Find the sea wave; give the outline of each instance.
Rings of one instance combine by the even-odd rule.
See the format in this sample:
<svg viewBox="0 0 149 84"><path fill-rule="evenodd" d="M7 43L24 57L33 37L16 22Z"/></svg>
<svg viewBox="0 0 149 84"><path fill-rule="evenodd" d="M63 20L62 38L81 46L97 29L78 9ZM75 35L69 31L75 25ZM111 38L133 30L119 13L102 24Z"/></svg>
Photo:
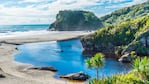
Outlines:
<svg viewBox="0 0 149 84"><path fill-rule="evenodd" d="M13 32L7 31L9 32L4 32L0 33L0 38L12 37L16 37L25 36L38 35L49 34L58 33L58 31L54 31L40 30L33 30L35 31L32 30L30 31L21 31Z"/></svg>

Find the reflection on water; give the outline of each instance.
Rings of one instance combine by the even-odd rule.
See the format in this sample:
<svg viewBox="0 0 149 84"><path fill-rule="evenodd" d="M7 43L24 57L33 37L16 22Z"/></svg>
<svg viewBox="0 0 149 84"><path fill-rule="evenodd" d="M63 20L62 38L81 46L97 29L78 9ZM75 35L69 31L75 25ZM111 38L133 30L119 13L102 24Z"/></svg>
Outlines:
<svg viewBox="0 0 149 84"><path fill-rule="evenodd" d="M95 76L95 70L93 69L87 69L85 65L84 60L88 57L82 56L82 46L80 42L80 40L70 40L68 41L56 41L46 42L36 43L32 43L21 45L18 46L19 52L15 57L15 60L19 62L25 63L29 63L34 65L35 66L53 66L58 69L57 75L61 75L65 74L78 72L82 71L90 75L91 76ZM103 68L105 76L109 76L113 74L124 72L124 73L130 70L131 69L130 65L121 63L116 61L115 59L107 58L105 64ZM102 75L101 71L100 73L99 72L100 76Z"/></svg>

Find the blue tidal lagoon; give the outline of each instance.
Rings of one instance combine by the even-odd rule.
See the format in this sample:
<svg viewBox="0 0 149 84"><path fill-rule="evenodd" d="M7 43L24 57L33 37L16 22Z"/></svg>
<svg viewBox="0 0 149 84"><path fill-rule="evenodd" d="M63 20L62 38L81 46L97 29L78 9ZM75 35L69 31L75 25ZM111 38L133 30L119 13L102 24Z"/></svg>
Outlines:
<svg viewBox="0 0 149 84"><path fill-rule="evenodd" d="M52 66L59 70L58 71L55 76L63 75L66 74L79 72L81 71L88 74L93 77L96 75L96 71L93 69L88 69L85 64L84 61L86 58L87 60L87 56L83 56L82 53L82 51L83 49L79 39L75 39L74 40L60 41L43 42L37 43L30 43L22 45L17 46L17 47L19 50L19 51L16 55L14 59L14 60L19 62L33 64L31 65L38 66ZM131 65L127 64L124 64L119 62L114 59L110 58L107 58L105 64L103 68L105 77L106 76L109 76L118 73L124 73L128 72L131 68ZM99 72L100 76L102 76L102 72L101 71Z"/></svg>

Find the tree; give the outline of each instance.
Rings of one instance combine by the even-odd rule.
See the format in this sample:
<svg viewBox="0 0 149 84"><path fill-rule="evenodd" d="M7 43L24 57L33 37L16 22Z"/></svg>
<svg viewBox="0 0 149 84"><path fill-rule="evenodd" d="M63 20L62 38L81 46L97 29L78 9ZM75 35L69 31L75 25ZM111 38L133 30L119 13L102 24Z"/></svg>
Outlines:
<svg viewBox="0 0 149 84"><path fill-rule="evenodd" d="M144 79L145 84L146 84L146 80L149 79L147 77L148 73L147 75L149 68L148 69L149 64L148 61L149 63L149 59L146 57L143 58L136 58L133 63L134 68L135 68L139 76L143 81Z"/></svg>
<svg viewBox="0 0 149 84"><path fill-rule="evenodd" d="M105 59L103 54L102 53L99 53L95 54L92 58L85 60L85 61L88 68L95 68L96 70L96 77L98 80L99 75L98 77L99 69L99 68L103 66L104 64Z"/></svg>

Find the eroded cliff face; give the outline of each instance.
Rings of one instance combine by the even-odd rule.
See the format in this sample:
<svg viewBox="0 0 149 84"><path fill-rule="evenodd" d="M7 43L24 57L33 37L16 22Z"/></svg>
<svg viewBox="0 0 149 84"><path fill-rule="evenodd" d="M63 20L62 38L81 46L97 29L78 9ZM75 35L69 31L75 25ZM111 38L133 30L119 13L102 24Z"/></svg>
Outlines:
<svg viewBox="0 0 149 84"><path fill-rule="evenodd" d="M86 36L85 36L81 38L81 42L84 49L83 51L83 55L92 56L96 53L98 52L102 52L102 53L106 54L107 58L109 54L111 54L116 55L114 54L115 48L115 46L110 42L107 43L101 42L97 44L94 40L94 34Z"/></svg>
<svg viewBox="0 0 149 84"><path fill-rule="evenodd" d="M49 29L61 31L72 31L87 30L95 30L104 26L102 24L100 20L100 19L91 12L85 11L78 11L64 10L66 11L61 11L57 14L56 19L57 20L53 23L51 25L49 28Z"/></svg>

